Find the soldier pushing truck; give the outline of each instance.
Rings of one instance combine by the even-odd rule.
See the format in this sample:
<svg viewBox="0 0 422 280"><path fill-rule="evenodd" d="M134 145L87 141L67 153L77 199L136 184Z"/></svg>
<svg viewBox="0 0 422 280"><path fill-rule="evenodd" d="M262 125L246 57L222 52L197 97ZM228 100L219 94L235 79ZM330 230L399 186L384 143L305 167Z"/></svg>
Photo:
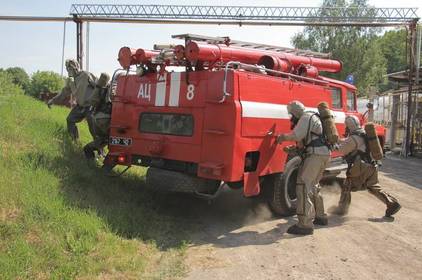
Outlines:
<svg viewBox="0 0 422 280"><path fill-rule="evenodd" d="M330 146L329 139L333 138L338 139L334 124L326 125L321 121L321 115L327 115L323 120L333 123L330 112L325 105L319 104L320 113L305 111L305 107L300 101L293 101L287 105L287 110L291 117L293 131L286 134L282 134L277 137L277 143L280 144L285 141L296 141L302 161L298 173L296 187L297 206L296 211L298 219L298 223L290 227L287 232L293 234L306 235L313 234L313 224L325 226L329 223L324 209L323 199L320 193L321 188L319 183L328 164L330 157ZM326 129L334 126L334 130ZM321 112L321 108L326 109ZM328 136L327 132L332 132Z"/></svg>
<svg viewBox="0 0 422 280"><path fill-rule="evenodd" d="M67 118L67 129L73 141L79 140L79 133L76 124L86 119L90 128L91 134L93 134L91 129L90 106L89 101L96 85L97 78L90 72L81 70L78 61L71 59L67 59L65 65L69 77L66 81L65 86L60 93L46 103L50 108L53 104L61 101L70 96L74 96L76 100L76 105L71 110Z"/></svg>
<svg viewBox="0 0 422 280"><path fill-rule="evenodd" d="M383 190L379 184L378 177L378 165L377 161L382 159L382 150L375 132L374 126L370 123L366 124L365 129L362 128L357 117L351 115L345 118L345 122L347 138L341 141L338 149L345 157L348 164L348 168L346 174L346 179L343 181L340 200L336 213L342 215L347 215L351 201L351 191L367 190L386 205L385 217L389 217L397 213L401 207L396 198Z"/></svg>
<svg viewBox="0 0 422 280"><path fill-rule="evenodd" d="M70 96L76 97L76 104L71 110L67 118L67 125L68 131L71 137L75 141L79 139L79 133L76 124L86 119L87 121L90 133L94 140L84 146L83 150L87 159L95 159L95 150L98 154L102 154L103 147L108 144L108 137L111 114L111 102L109 94L109 83L110 78L108 74L102 73L98 81L94 74L87 71L82 71L77 61L72 59L68 59L65 64L69 76L66 80L65 86L60 93L46 103L50 109L52 104L58 103Z"/></svg>

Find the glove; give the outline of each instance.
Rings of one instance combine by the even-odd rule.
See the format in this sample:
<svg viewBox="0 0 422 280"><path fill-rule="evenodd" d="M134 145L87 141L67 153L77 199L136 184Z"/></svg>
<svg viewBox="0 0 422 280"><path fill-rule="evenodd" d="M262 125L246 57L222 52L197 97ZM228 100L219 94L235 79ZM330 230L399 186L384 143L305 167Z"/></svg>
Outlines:
<svg viewBox="0 0 422 280"><path fill-rule="evenodd" d="M290 146L285 146L283 149L283 151L289 154L290 153L297 153L298 151L298 150L297 146L293 145L288 145Z"/></svg>
<svg viewBox="0 0 422 280"><path fill-rule="evenodd" d="M51 108L51 107L53 104L53 99L49 99L51 100L48 100L47 105L50 110Z"/></svg>
<svg viewBox="0 0 422 280"><path fill-rule="evenodd" d="M286 139L285 134L280 134L282 135L277 136L276 142L278 143L276 144L279 144L285 141L286 141Z"/></svg>

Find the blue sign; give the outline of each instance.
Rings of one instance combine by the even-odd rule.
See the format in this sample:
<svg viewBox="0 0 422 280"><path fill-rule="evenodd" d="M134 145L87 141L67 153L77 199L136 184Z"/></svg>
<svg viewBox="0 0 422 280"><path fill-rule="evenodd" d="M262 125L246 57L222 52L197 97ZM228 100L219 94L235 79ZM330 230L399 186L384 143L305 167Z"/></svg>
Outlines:
<svg viewBox="0 0 422 280"><path fill-rule="evenodd" d="M346 77L345 82L353 85L354 83L354 76L351 74L350 74Z"/></svg>

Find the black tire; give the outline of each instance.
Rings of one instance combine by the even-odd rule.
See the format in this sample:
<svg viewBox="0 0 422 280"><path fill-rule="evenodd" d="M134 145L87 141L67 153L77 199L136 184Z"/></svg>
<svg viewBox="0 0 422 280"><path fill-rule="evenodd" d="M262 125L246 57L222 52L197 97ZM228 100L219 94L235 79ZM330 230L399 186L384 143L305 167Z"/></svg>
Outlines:
<svg viewBox="0 0 422 280"><path fill-rule="evenodd" d="M296 184L299 166L301 162L301 157L295 157L288 161L285 167L284 173L278 173L267 176L264 180L263 184L264 190L268 193L267 198L268 203L270 208L274 215L279 216L285 217L294 215L296 212L297 199L296 198Z"/></svg>

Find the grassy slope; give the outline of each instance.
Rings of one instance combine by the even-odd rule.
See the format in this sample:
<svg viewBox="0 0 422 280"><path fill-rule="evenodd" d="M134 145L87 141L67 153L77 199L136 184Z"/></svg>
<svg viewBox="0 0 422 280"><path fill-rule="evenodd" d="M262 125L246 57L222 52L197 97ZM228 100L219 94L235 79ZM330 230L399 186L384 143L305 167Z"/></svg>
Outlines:
<svg viewBox="0 0 422 280"><path fill-rule="evenodd" d="M160 208L160 201L143 188L142 168L118 178L106 177L97 167L89 167L84 160L81 150L82 144L71 143L65 128L65 120L68 109L55 107L49 111L44 104L26 96L3 96L0 99L0 269L1 279L89 279L96 278L119 279L123 278L150 279L172 279L183 274L184 239L185 233L179 229L182 221ZM89 139L85 122L81 126L82 143L86 143Z"/></svg>

